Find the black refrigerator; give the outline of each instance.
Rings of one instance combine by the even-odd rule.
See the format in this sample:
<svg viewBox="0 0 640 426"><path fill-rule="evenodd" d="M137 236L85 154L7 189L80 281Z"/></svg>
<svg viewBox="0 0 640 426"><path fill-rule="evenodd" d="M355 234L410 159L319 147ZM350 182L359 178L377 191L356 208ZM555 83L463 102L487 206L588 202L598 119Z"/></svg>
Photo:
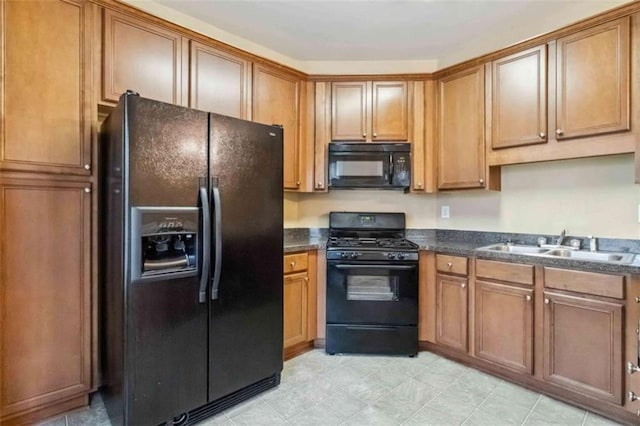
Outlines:
<svg viewBox="0 0 640 426"><path fill-rule="evenodd" d="M109 416L114 424L142 425L194 423L279 384L282 367L283 325L283 260L282 129L146 99L130 92L124 94L101 127L101 155L106 160L102 172L101 241L101 299L103 395Z"/></svg>

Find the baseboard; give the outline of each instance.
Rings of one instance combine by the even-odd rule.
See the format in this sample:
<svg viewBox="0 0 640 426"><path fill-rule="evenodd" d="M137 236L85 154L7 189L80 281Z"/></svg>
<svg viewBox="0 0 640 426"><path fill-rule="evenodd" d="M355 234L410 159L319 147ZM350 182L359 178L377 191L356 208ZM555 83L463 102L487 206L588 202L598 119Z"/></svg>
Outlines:
<svg viewBox="0 0 640 426"><path fill-rule="evenodd" d="M314 341L308 341L306 342L302 342L288 347L284 349L284 359L285 361L300 355L313 349L314 347Z"/></svg>

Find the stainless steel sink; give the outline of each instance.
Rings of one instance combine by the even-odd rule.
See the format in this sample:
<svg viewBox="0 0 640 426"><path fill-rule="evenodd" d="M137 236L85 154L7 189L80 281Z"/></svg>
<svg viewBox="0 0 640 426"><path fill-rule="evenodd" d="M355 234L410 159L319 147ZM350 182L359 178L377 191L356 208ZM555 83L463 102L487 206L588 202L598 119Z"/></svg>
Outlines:
<svg viewBox="0 0 640 426"><path fill-rule="evenodd" d="M548 256L572 258L573 259L596 261L623 263L632 263L635 257L635 255L631 253L598 252L563 250L565 249L559 250L551 250L544 254Z"/></svg>
<svg viewBox="0 0 640 426"><path fill-rule="evenodd" d="M478 248L478 250L495 251L514 253L527 254L541 254L549 251L549 249L543 248L537 246L521 245L506 244L496 244L484 247Z"/></svg>
<svg viewBox="0 0 640 426"><path fill-rule="evenodd" d="M630 253L606 252L597 252L583 251L554 247L542 247L531 245L520 245L501 243L478 248L478 250L493 252L500 252L554 258L567 258L579 260L625 264L633 263L636 254Z"/></svg>

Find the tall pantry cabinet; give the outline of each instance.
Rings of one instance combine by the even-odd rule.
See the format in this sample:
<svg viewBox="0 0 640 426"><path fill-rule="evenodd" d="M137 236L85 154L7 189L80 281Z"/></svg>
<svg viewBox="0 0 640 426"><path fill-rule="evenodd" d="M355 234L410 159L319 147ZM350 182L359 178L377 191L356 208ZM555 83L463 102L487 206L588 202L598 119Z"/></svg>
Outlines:
<svg viewBox="0 0 640 426"><path fill-rule="evenodd" d="M92 317L91 302L95 295L92 259L94 244L91 234L94 198L92 145L95 104L92 99L92 52L94 5L84 0L40 0L36 1L2 0L0 4L0 44L3 48L0 57L0 110L2 119L0 124L0 424L26 423L86 404L92 384L92 357L95 353L95 322Z"/></svg>

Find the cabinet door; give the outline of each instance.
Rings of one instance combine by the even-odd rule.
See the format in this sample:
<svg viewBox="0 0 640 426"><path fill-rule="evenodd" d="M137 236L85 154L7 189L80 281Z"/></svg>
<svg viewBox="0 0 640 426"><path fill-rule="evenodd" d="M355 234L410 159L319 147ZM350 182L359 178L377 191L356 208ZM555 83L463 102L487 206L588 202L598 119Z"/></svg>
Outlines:
<svg viewBox="0 0 640 426"><path fill-rule="evenodd" d="M533 290L507 285L499 284L477 280L475 284L475 353L477 357L493 362L520 373L533 374Z"/></svg>
<svg viewBox="0 0 640 426"><path fill-rule="evenodd" d="M25 179L4 179L0 186L0 362L0 372L0 414L7 415L66 400L90 390L91 344L90 267L91 245L91 197L89 185L75 182L47 181L33 181Z"/></svg>
<svg viewBox="0 0 640 426"><path fill-rule="evenodd" d="M544 328L544 378L549 381L587 395L618 404L622 404L622 332L622 316L623 304L618 302L607 302L587 297L564 295L545 291Z"/></svg>
<svg viewBox="0 0 640 426"><path fill-rule="evenodd" d="M284 348L307 341L307 305L308 301L307 288L308 277L306 272L284 276L284 311L283 316L284 328L283 332L284 336Z"/></svg>
<svg viewBox="0 0 640 426"><path fill-rule="evenodd" d="M558 139L577 137L627 130L630 128L629 121L629 58L630 54L629 45L630 34L629 27L629 16L621 19L597 26L557 40L557 62L556 71L557 87L556 114L557 126L556 135Z"/></svg>
<svg viewBox="0 0 640 426"><path fill-rule="evenodd" d="M546 44L494 61L492 65L492 148L502 148L541 143L546 143L547 114L546 109L547 102L546 93Z"/></svg>
<svg viewBox="0 0 640 426"><path fill-rule="evenodd" d="M138 92L142 97L179 105L183 105L182 87L183 67L182 47L183 39L181 35L159 26L106 9L104 13L103 92L103 100L117 102L120 95L128 89Z"/></svg>
<svg viewBox="0 0 640 426"><path fill-rule="evenodd" d="M89 174L91 167L91 133L90 80L91 36L89 3L82 1L40 0L36 1L4 1L0 7L0 29L4 43L0 63L3 78L0 87L0 110L3 122L0 131L0 168L13 170L67 174Z"/></svg>
<svg viewBox="0 0 640 426"><path fill-rule="evenodd" d="M251 78L251 63L248 61L197 42L191 40L190 53L190 63L189 106L193 108L239 118L250 119L249 100L249 93Z"/></svg>
<svg viewBox="0 0 640 426"><path fill-rule="evenodd" d="M467 342L468 338L467 327L468 318L467 309L468 304L467 299L467 279L465 278L438 274L436 281L436 342L466 352L468 348Z"/></svg>
<svg viewBox="0 0 640 426"><path fill-rule="evenodd" d="M408 138L408 93L406 81L384 82L379 82L373 81L372 86L372 141L406 141Z"/></svg>
<svg viewBox="0 0 640 426"><path fill-rule="evenodd" d="M484 167L485 161L484 142L485 138L484 127L484 66L478 66L444 78L439 81L438 106L438 142L439 150L438 189L452 189L484 187Z"/></svg>
<svg viewBox="0 0 640 426"><path fill-rule="evenodd" d="M345 141L367 141L367 117L368 91L366 82L334 82L332 85L332 96L331 100L332 110L332 140Z"/></svg>
<svg viewBox="0 0 640 426"><path fill-rule="evenodd" d="M253 108L253 121L265 124L278 124L284 127L284 188L297 190L300 185L299 134L299 116L300 80L294 76L288 75L260 65L254 65L253 82L253 94L252 98Z"/></svg>

